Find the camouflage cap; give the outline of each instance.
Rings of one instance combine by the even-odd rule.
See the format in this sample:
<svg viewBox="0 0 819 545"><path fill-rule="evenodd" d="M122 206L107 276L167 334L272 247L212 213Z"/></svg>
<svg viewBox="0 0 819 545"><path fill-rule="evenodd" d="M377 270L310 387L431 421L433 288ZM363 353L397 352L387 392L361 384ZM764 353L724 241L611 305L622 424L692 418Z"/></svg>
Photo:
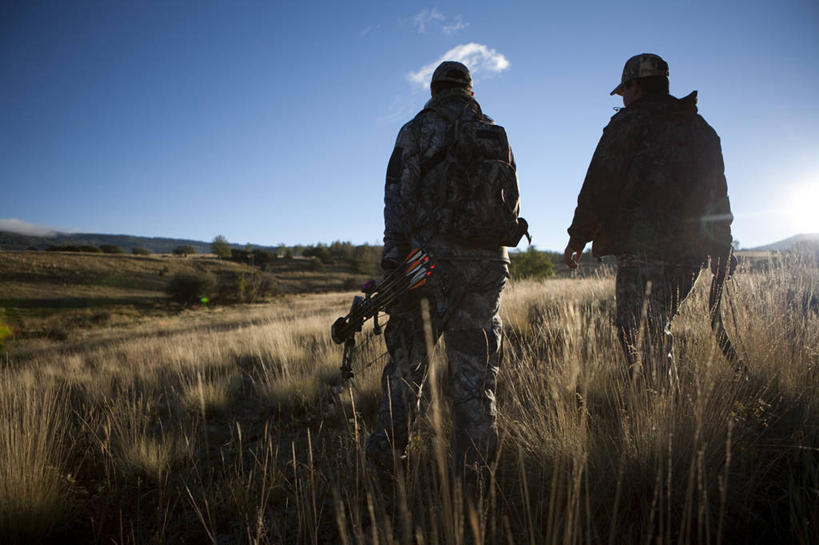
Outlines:
<svg viewBox="0 0 819 545"><path fill-rule="evenodd" d="M669 71L668 64L660 56L649 53L644 53L631 57L625 64L621 78L621 82L609 95L617 94L622 95L624 84L629 81L635 79L653 76L669 76Z"/></svg>
<svg viewBox="0 0 819 545"><path fill-rule="evenodd" d="M431 83L442 82L449 82L458 83L469 89L472 89L472 79L468 68L462 63L455 61L444 61L436 68L431 79Z"/></svg>

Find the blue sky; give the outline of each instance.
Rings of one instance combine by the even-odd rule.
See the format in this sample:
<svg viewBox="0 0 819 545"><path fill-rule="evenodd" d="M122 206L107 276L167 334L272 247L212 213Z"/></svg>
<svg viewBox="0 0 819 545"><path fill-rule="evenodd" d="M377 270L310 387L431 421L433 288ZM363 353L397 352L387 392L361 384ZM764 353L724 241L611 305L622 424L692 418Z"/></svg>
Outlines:
<svg viewBox="0 0 819 545"><path fill-rule="evenodd" d="M0 226L34 226L64 230L212 240L218 233L237 243L380 242L382 234L383 178L397 130L421 108L429 94L422 70L448 54L463 57L475 72L475 95L485 111L506 128L518 162L523 214L530 222L535 245L543 249L563 249L578 192L595 145L620 98L609 96L628 57L641 52L660 53L670 64L672 95L681 96L698 89L700 111L722 138L736 237L745 248L770 242L801 232L819 232L819 5L814 0L773 2L471 2L260 2L110 1L90 2L3 2L0 18Z"/></svg>

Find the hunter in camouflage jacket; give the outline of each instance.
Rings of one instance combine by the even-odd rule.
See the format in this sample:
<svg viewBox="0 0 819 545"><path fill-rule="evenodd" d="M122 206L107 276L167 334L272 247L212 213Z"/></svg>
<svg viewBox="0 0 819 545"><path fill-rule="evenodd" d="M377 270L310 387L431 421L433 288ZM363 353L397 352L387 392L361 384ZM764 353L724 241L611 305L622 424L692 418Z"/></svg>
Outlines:
<svg viewBox="0 0 819 545"><path fill-rule="evenodd" d="M483 116L471 92L471 79L465 65L445 61L433 75L433 97L419 114L400 130L387 170L384 203L384 251L382 266L386 274L401 262L412 246L420 246L432 256L436 269L425 286L411 292L390 309L385 339L390 358L382 373L382 395L378 420L366 446L368 460L389 469L406 451L429 369L424 325L431 329L433 342L444 336L446 348L446 365L438 375L444 381L453 419L453 446L456 471L483 466L494 458L498 439L494 390L502 352L502 327L498 313L502 291L508 279L508 255L505 247L476 248L458 244L440 235L436 216L439 200L439 189L444 181L436 168L445 152L447 129L458 116ZM448 81L455 85L435 91L435 81ZM429 302L429 313L425 317L421 303L424 298Z"/></svg>

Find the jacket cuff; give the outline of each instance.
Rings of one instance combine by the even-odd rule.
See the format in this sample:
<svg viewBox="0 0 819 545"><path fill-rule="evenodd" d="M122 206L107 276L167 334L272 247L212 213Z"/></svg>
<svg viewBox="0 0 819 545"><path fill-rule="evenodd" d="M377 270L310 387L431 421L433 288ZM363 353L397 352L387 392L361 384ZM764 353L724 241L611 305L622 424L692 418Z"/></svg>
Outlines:
<svg viewBox="0 0 819 545"><path fill-rule="evenodd" d="M584 237L574 234L574 235L570 233L569 247L573 248L577 248L584 247L591 240Z"/></svg>

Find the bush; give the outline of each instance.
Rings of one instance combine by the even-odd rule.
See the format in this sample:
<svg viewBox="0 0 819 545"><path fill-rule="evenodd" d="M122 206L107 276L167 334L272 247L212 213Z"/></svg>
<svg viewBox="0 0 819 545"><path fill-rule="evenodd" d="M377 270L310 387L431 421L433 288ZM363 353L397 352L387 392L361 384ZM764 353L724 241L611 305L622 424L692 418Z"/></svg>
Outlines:
<svg viewBox="0 0 819 545"><path fill-rule="evenodd" d="M373 246L367 244L354 247L351 255L346 259L355 272L374 275L379 273L382 250L382 246Z"/></svg>
<svg viewBox="0 0 819 545"><path fill-rule="evenodd" d="M217 283L215 278L212 274L204 273L181 273L173 276L168 284L167 291L172 300L184 305L191 305L198 302L207 303L214 294Z"/></svg>
<svg viewBox="0 0 819 545"><path fill-rule="evenodd" d="M253 262L255 266L263 269L265 266L273 262L277 259L277 255L271 251L267 250L259 249L252 250Z"/></svg>
<svg viewBox="0 0 819 545"><path fill-rule="evenodd" d="M241 263L243 263L263 269L269 264L275 261L278 257L276 254L268 250L260 249L243 249L231 249L230 260Z"/></svg>
<svg viewBox="0 0 819 545"><path fill-rule="evenodd" d="M241 249L232 248L230 255L230 260L241 263L247 263L249 260L248 254L245 250Z"/></svg>
<svg viewBox="0 0 819 545"><path fill-rule="evenodd" d="M13 331L10 325L6 324L3 319L4 315L0 313L0 350L5 350L5 343L7 338L11 338L13 335ZM1 308L0 312L2 312Z"/></svg>
<svg viewBox="0 0 819 545"><path fill-rule="evenodd" d="M135 255L150 255L150 251L144 248L140 247L136 247L132 248L132 254Z"/></svg>
<svg viewBox="0 0 819 545"><path fill-rule="evenodd" d="M195 254L195 248L189 245L176 246L173 250L173 255L185 256Z"/></svg>
<svg viewBox="0 0 819 545"><path fill-rule="evenodd" d="M232 253L230 245L226 238L221 235L217 235L214 239L211 244L211 250L215 255L221 259L225 259L230 258Z"/></svg>
<svg viewBox="0 0 819 545"><path fill-rule="evenodd" d="M332 258L332 254L329 248L320 243L315 246L311 246L305 249L302 254L305 257L312 257L316 259L322 263L320 264L326 264L330 262Z"/></svg>
<svg viewBox="0 0 819 545"><path fill-rule="evenodd" d="M510 274L513 279L521 279L525 278L534 279L544 279L553 275L553 264L550 258L546 253L539 251L531 244L525 252L514 253L510 254L511 259Z"/></svg>
<svg viewBox="0 0 819 545"><path fill-rule="evenodd" d="M103 244L99 246L99 250L103 253L110 254L123 254L124 252L122 248L117 245Z"/></svg>
<svg viewBox="0 0 819 545"><path fill-rule="evenodd" d="M236 273L232 272L221 275L218 282L217 293L217 300L222 303L252 303L276 293L278 286L275 277L271 274L258 271Z"/></svg>
<svg viewBox="0 0 819 545"><path fill-rule="evenodd" d="M319 271L323 270L325 262L320 258L315 256L311 256L309 262L309 269L312 271Z"/></svg>

